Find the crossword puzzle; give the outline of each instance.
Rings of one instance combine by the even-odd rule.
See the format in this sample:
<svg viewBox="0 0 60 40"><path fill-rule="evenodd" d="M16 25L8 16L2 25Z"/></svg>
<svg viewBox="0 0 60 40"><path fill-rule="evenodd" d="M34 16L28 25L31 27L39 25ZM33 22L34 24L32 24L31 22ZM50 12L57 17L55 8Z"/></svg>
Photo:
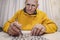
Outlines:
<svg viewBox="0 0 60 40"><path fill-rule="evenodd" d="M28 34L23 34L23 36L15 37L11 40L50 40L45 38L44 37L38 36L32 36Z"/></svg>

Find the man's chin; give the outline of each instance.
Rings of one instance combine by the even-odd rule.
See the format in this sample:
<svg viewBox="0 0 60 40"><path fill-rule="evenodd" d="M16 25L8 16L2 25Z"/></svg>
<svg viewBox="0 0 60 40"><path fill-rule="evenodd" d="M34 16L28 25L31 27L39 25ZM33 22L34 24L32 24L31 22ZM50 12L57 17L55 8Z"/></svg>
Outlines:
<svg viewBox="0 0 60 40"><path fill-rule="evenodd" d="M28 14L34 14L32 12L28 12Z"/></svg>
<svg viewBox="0 0 60 40"><path fill-rule="evenodd" d="M31 12L27 12L29 14L33 14Z"/></svg>
<svg viewBox="0 0 60 40"><path fill-rule="evenodd" d="M26 12L31 15L32 14L34 14L30 11Z"/></svg>

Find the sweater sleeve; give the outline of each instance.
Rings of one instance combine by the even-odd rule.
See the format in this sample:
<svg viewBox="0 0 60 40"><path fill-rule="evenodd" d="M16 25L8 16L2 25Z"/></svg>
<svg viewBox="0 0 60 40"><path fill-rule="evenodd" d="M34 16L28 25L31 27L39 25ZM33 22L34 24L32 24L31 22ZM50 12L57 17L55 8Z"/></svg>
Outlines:
<svg viewBox="0 0 60 40"><path fill-rule="evenodd" d="M44 17L42 19L42 24L44 25L46 29L45 33L52 33L57 31L57 27L55 23L51 20L48 18L46 14L44 14Z"/></svg>
<svg viewBox="0 0 60 40"><path fill-rule="evenodd" d="M18 16L18 13L20 12L16 12L13 17L8 20L3 26L3 31L6 32L7 32L9 27L10 27L10 24L16 20Z"/></svg>

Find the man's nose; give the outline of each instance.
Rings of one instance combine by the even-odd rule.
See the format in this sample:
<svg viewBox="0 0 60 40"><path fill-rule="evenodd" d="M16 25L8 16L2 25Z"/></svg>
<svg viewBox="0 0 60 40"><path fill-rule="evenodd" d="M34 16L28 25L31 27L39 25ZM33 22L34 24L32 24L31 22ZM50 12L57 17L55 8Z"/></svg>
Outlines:
<svg viewBox="0 0 60 40"><path fill-rule="evenodd" d="M30 5L29 7L30 11L32 8Z"/></svg>

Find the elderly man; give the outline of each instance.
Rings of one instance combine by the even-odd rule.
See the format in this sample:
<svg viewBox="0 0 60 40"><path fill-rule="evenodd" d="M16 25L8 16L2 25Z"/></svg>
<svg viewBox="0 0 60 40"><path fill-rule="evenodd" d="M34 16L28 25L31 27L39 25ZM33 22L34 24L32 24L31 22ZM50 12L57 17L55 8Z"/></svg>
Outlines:
<svg viewBox="0 0 60 40"><path fill-rule="evenodd" d="M43 12L37 9L38 5L38 0L26 0L25 4L25 8L21 10L18 10L13 17L4 24L3 31L8 33L8 34L13 36L22 35L21 29L22 30L30 30L31 31L31 35L36 36L41 35L45 33L52 33L57 31L57 27L55 23L47 17L47 15Z"/></svg>

